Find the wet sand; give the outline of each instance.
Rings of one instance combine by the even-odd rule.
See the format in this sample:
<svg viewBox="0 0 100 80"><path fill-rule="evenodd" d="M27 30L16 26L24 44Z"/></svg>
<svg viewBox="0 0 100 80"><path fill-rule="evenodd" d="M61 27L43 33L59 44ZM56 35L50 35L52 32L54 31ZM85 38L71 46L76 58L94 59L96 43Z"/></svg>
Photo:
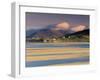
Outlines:
<svg viewBox="0 0 100 80"><path fill-rule="evenodd" d="M37 65L38 66L42 66L42 64L40 65L38 64L43 63L45 65L69 65L67 64L71 65L78 64L82 64L89 63L89 48L41 48L43 49L39 48L36 49L32 48L27 48L26 51L26 66L29 67L33 67ZM58 63L57 61L58 59Z"/></svg>

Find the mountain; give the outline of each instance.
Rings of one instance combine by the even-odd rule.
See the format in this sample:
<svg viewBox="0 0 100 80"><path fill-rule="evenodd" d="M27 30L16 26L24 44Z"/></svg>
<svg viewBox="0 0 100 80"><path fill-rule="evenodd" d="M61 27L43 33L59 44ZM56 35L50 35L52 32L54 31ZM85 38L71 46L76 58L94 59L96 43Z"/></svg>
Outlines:
<svg viewBox="0 0 100 80"><path fill-rule="evenodd" d="M76 36L80 37L85 35L89 36L89 29L88 29L81 31L69 34L66 34L65 37L71 36L69 37L74 36L78 37Z"/></svg>
<svg viewBox="0 0 100 80"><path fill-rule="evenodd" d="M34 29L28 30L26 31L26 36L27 38L59 38L59 37L63 37L64 36L66 37L70 35L78 35L81 34L81 35L84 34L85 35L87 33L87 30L84 30L84 31L79 31L81 28L80 28L83 25L76 27L74 29L71 30L69 23L68 22L62 22L57 24L47 25L46 28L35 30ZM76 28L78 31L77 33L75 29ZM82 29L84 29L82 28ZM75 31L74 30L75 30Z"/></svg>
<svg viewBox="0 0 100 80"><path fill-rule="evenodd" d="M46 28L37 30L32 30L34 29L26 31L26 37L29 38L33 38L31 37L36 38L55 38L60 37L70 32L68 29L69 29L69 23L67 22L62 22L57 24L47 25L47 27Z"/></svg>
<svg viewBox="0 0 100 80"><path fill-rule="evenodd" d="M55 38L60 37L66 34L68 32L65 30L59 30L47 29L43 29L36 32L37 33L32 34L33 36L31 37L34 37L37 38L35 37L40 38Z"/></svg>
<svg viewBox="0 0 100 80"><path fill-rule="evenodd" d="M31 36L39 30L29 29L31 30L27 30L26 33L26 37L33 37Z"/></svg>

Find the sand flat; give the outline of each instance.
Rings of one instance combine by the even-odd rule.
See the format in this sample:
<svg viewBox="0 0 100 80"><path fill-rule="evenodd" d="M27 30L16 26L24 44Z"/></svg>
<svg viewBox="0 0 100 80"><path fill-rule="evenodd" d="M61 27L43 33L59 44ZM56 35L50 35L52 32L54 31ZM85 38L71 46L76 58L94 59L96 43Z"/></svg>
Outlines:
<svg viewBox="0 0 100 80"><path fill-rule="evenodd" d="M74 54L70 55L62 55L58 56L60 55L52 56L32 56L26 57L26 61L37 61L46 60L59 59L67 59L72 58L83 57L87 57L89 55L83 55L85 54L81 55L83 54L73 55Z"/></svg>
<svg viewBox="0 0 100 80"><path fill-rule="evenodd" d="M53 54L58 53L56 54L63 53L78 53L82 52L85 53L89 53L89 49L87 48L53 48L47 49L49 48L45 49L46 48L40 49L34 49L30 48L32 49L26 49L26 55L39 54L49 54L47 53Z"/></svg>
<svg viewBox="0 0 100 80"><path fill-rule="evenodd" d="M74 46L70 47L43 47L41 48L37 47L33 48L35 47L30 48L26 48L26 58L25 56L26 62L26 66L28 67L43 66L47 66L52 65L50 66L55 65L74 65L79 64L77 65L84 64L88 64L89 62L89 47L79 47L81 46L77 47L78 46L74 47L76 46L72 47ZM82 44L80 43L67 43L68 45L73 44ZM48 44L58 45L58 43L50 43ZM66 45L64 42L63 45ZM44 43L47 44L49 43ZM59 44L60 46L60 43ZM62 43L61 44L62 46Z"/></svg>
<svg viewBox="0 0 100 80"><path fill-rule="evenodd" d="M37 61L40 60L38 61L42 60L46 60L59 59L66 59L73 58L82 57L89 56L89 49L87 48L55 48L51 49L52 48L48 49L29 49L26 50L30 52L27 52L26 57L26 61ZM37 55L41 54L41 56L34 56L34 54L39 54ZM63 53L66 53L64 56ZM57 54L55 55L54 55L51 54ZM47 55L45 55L43 54L47 54ZM48 55L49 54L50 54L52 55ZM31 52L29 51L31 50Z"/></svg>

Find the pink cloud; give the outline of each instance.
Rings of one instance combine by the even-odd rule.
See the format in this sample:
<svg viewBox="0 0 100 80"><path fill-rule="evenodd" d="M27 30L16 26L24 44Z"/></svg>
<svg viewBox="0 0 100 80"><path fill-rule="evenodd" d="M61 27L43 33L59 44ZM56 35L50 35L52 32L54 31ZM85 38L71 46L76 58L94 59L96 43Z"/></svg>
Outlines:
<svg viewBox="0 0 100 80"><path fill-rule="evenodd" d="M76 32L81 31L87 28L85 27L87 26L81 25L79 25L75 27L70 28L72 29L71 30Z"/></svg>
<svg viewBox="0 0 100 80"><path fill-rule="evenodd" d="M66 30L70 28L70 24L67 22L63 22L58 24L57 24L55 28L53 29L58 30Z"/></svg>

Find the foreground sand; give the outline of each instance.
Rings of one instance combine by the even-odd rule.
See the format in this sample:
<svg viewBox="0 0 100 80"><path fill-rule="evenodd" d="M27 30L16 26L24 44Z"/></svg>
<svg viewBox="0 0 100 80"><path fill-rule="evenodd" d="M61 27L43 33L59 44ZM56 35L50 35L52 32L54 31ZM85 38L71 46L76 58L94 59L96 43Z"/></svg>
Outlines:
<svg viewBox="0 0 100 80"><path fill-rule="evenodd" d="M43 48L37 49L27 48L26 51L26 62L39 61L43 61L54 60L67 59L82 58L89 57L89 48ZM85 64L86 62L86 64L90 62L88 61L84 61L82 62L67 63L70 65L77 64ZM65 66L67 64L66 62ZM61 65L63 65L62 63Z"/></svg>

